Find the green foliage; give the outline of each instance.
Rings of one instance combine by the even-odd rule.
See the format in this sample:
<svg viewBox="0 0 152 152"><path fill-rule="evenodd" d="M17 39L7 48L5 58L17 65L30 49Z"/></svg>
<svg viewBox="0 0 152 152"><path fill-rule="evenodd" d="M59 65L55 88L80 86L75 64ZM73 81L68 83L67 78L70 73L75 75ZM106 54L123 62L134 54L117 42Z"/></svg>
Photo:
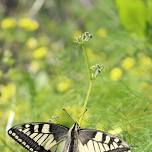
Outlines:
<svg viewBox="0 0 152 152"><path fill-rule="evenodd" d="M122 137L131 145L134 152L150 152L152 148L151 140L152 120L152 103L151 105L152 96L151 92L152 88L152 50L150 30L152 32L151 21L151 1L129 0L124 1L120 0L115 1L111 0L103 1L99 0L92 4L91 1L70 1L62 2L58 3L55 1L46 1L40 11L31 19L28 15L29 6L32 6L34 1L29 1L26 6L27 1L20 1L17 7L7 9L8 6L0 6L0 19L1 17L0 26L0 96L0 118L1 122L0 135L0 149L2 152L25 151L17 144L6 135L6 126L11 123L7 120L12 119L13 125L33 121L52 121L71 127L72 122L61 109L64 108L77 120L83 109L84 101L89 86L88 73L94 74L94 77L98 76L91 86L92 90L86 100L88 110L82 122L82 127L87 127L100 129ZM84 31L89 31L94 34L90 42L85 43L85 50L82 50L82 45L78 46L74 41L76 36L80 36ZM87 74L87 66L84 61L84 54L86 51L89 62L89 67L94 65ZM137 36L129 35L134 31ZM121 22L125 28L120 25ZM144 36L145 40L140 38ZM101 63L104 67L103 71ZM98 74L102 70L101 75Z"/></svg>
<svg viewBox="0 0 152 152"><path fill-rule="evenodd" d="M152 19L151 21L152 15L152 1L150 0L148 0L146 1L147 5L146 3L147 7L147 13L148 21L152 26Z"/></svg>
<svg viewBox="0 0 152 152"><path fill-rule="evenodd" d="M116 3L120 17L121 22L122 24L127 30L132 32L133 34L134 32L138 34L138 35L143 37L145 34L146 25L147 19L147 12L144 1L142 0L133 0L135 1L129 0L124 1L120 0L116 0ZM150 11L149 15L151 13Z"/></svg>

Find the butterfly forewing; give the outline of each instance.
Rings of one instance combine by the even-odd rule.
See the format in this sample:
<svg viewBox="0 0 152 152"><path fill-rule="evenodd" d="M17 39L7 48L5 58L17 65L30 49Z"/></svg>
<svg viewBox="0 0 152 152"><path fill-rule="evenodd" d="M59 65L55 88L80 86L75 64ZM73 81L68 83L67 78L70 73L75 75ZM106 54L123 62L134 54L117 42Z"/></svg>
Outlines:
<svg viewBox="0 0 152 152"><path fill-rule="evenodd" d="M50 152L50 149L53 147L65 138L66 138L68 130L69 129L63 126L50 123L28 123L26 124L19 125L12 127L13 128L9 129L8 134L15 140L25 148L32 152Z"/></svg>
<svg viewBox="0 0 152 152"><path fill-rule="evenodd" d="M90 129L81 129L79 132L79 139L78 146L79 152L131 152L130 148L129 148L128 144L121 140L117 137L104 132Z"/></svg>
<svg viewBox="0 0 152 152"><path fill-rule="evenodd" d="M24 147L31 152L131 152L131 151L127 143L126 143L117 137L109 134L109 133L104 132L92 129L81 129L78 124L75 123L70 129L63 126L50 123L26 123L28 124L24 124L16 126L10 129L8 132L9 135Z"/></svg>

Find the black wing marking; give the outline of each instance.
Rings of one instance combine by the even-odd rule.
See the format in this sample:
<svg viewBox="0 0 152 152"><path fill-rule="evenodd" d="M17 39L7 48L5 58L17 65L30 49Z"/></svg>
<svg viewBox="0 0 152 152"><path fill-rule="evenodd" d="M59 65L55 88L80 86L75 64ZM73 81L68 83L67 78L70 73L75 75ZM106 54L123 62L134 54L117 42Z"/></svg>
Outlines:
<svg viewBox="0 0 152 152"><path fill-rule="evenodd" d="M96 130L90 129L80 129L79 133L78 146L79 152L131 152L131 151L127 143L123 141L119 138L108 133Z"/></svg>
<svg viewBox="0 0 152 152"><path fill-rule="evenodd" d="M64 139L67 135L69 129L66 127L60 125L52 124L54 123L38 122L34 122L32 123L28 123L15 126L8 130L8 134L15 140L25 148L30 151L33 152L50 152L50 148L57 144Z"/></svg>

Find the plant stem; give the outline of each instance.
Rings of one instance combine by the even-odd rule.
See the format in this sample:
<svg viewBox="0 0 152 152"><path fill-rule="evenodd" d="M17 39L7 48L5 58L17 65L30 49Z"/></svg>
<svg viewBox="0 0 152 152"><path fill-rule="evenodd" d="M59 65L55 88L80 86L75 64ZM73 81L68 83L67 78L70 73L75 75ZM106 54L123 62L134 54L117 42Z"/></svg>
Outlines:
<svg viewBox="0 0 152 152"><path fill-rule="evenodd" d="M78 121L79 125L81 125L82 120L87 109L88 100L92 89L93 81L94 80L90 80L89 85L89 87L86 95L85 98L82 110L82 114L81 112L80 117Z"/></svg>
<svg viewBox="0 0 152 152"><path fill-rule="evenodd" d="M86 65L87 65L87 68L89 80L89 85L86 96L84 100L83 109L82 116L84 114L87 108L88 100L92 89L93 81L91 75L90 67L89 60L86 49L85 49L84 45L82 45L82 49L84 53Z"/></svg>
<svg viewBox="0 0 152 152"><path fill-rule="evenodd" d="M87 108L87 105L88 101L92 88L92 83L93 85L92 81L92 79L89 83L89 87L84 101L84 106L83 104L84 112Z"/></svg>
<svg viewBox="0 0 152 152"><path fill-rule="evenodd" d="M86 50L83 44L82 45L82 49L84 54L85 60L85 61L87 65L88 76L90 81L92 80L91 76L90 67L88 55Z"/></svg>

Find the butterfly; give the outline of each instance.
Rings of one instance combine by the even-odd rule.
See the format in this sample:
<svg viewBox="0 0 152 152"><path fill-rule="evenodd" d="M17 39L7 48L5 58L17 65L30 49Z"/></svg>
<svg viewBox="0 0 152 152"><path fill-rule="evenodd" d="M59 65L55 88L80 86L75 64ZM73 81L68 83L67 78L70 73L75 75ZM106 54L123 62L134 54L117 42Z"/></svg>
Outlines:
<svg viewBox="0 0 152 152"><path fill-rule="evenodd" d="M78 123L74 123L72 127L68 128L64 126L52 123L42 122L35 122L31 123L28 123L17 125L13 127L8 130L8 134L16 141L29 151L32 152L131 152L130 148L129 148L128 144L119 138L110 134L99 130L91 129L80 128L79 124Z"/></svg>

